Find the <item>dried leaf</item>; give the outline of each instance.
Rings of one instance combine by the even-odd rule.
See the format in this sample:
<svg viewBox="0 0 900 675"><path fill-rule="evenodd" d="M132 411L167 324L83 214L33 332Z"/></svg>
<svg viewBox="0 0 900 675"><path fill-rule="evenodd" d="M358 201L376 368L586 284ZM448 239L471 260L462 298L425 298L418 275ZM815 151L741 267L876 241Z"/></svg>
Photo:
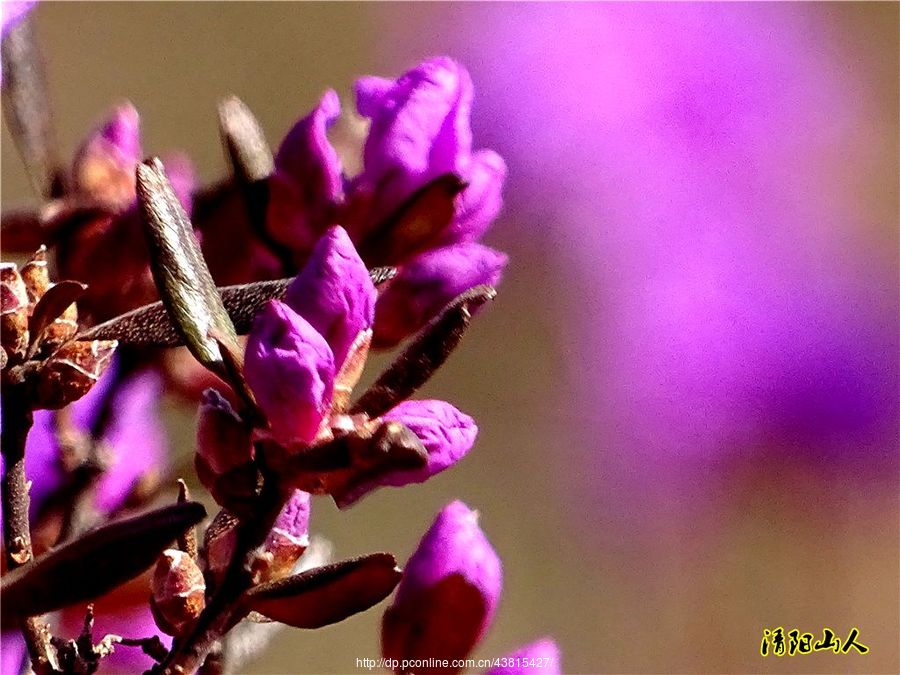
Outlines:
<svg viewBox="0 0 900 675"><path fill-rule="evenodd" d="M151 265L159 292L172 320L192 354L205 366L217 374L225 375L225 368L217 341L209 334L214 330L221 339L236 343L236 332L203 258L188 217L166 176L161 162L155 158L137 166L137 194L146 226L148 244L151 254Z"/></svg>
<svg viewBox="0 0 900 675"><path fill-rule="evenodd" d="M493 287L482 285L473 288L458 296L436 317L418 333L404 351L351 408L350 414L365 413L371 418L379 417L400 402L408 398L429 379L446 360L459 343L471 320L472 310L494 298L497 292Z"/></svg>
<svg viewBox="0 0 900 675"><path fill-rule="evenodd" d="M78 336L77 340L116 339L123 343L160 347L176 347L185 343L175 329L162 302L156 302L141 307L86 330ZM232 320L238 335L244 335L250 331L255 316L270 299L283 299L291 278L222 287L218 289L225 308ZM375 268L369 271L375 285L386 282L396 274L396 268Z"/></svg>
<svg viewBox="0 0 900 675"><path fill-rule="evenodd" d="M56 610L69 605L94 599L142 573L156 561L158 555L188 527L199 523L206 515L204 507L197 502L183 502L128 519L112 523L87 533L81 538L51 550L35 559L33 563L7 573L0 583L0 598L2 602L3 623Z"/></svg>
<svg viewBox="0 0 900 675"><path fill-rule="evenodd" d="M268 618L294 627L312 629L335 623L370 608L388 596L399 582L402 575L393 556L387 553L376 553L369 555L317 568L283 579L262 584L249 591L244 597L244 603L248 611L255 611Z"/></svg>
<svg viewBox="0 0 900 675"><path fill-rule="evenodd" d="M455 210L455 198L468 186L458 175L450 173L438 177L415 192L390 216L371 231L359 247L360 253L364 260L377 264L393 264L427 248L437 241L452 221Z"/></svg>
<svg viewBox="0 0 900 675"><path fill-rule="evenodd" d="M256 232L264 237L269 245L275 244L269 240L265 226L266 213L269 196L268 179L274 170L274 159L261 127L252 112L239 98L232 96L221 103L219 107L219 122L220 132L232 169L235 181L241 191L249 219Z"/></svg>

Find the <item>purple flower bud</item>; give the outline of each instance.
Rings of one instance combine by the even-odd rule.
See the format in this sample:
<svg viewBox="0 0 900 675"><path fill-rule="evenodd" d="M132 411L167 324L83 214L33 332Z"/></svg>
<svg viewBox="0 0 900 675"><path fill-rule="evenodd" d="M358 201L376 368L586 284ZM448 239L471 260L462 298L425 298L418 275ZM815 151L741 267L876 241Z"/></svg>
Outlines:
<svg viewBox="0 0 900 675"><path fill-rule="evenodd" d="M263 549L273 557L264 576L265 580L281 578L289 574L297 561L309 545L308 531L311 502L309 493L299 490L295 490L281 511L263 545Z"/></svg>
<svg viewBox="0 0 900 675"><path fill-rule="evenodd" d="M275 158L275 171L269 181L270 191L267 224L271 234L278 241L295 250L308 250L331 222L335 204L341 197L343 183L341 163L326 134L327 128L340 116L340 101L335 91L327 90L313 111L294 126L282 142Z"/></svg>
<svg viewBox="0 0 900 675"><path fill-rule="evenodd" d="M327 341L334 355L335 366L340 369L353 342L361 332L369 329L372 325L377 294L366 267L343 228L335 225L317 243L310 259L304 268L287 289L285 301L291 308L306 319Z"/></svg>
<svg viewBox="0 0 900 675"><path fill-rule="evenodd" d="M377 301L373 343L380 347L393 346L423 326L449 302L462 292L480 284L496 285L500 280L508 259L505 254L477 243L463 243L444 247L421 254L403 267Z"/></svg>
<svg viewBox="0 0 900 675"><path fill-rule="evenodd" d="M428 453L427 465L420 469L395 471L372 480L353 486L349 492L334 498L340 509L349 506L379 486L401 486L422 482L455 464L469 451L474 443L478 430L474 420L446 402L437 400L403 401L382 417L386 421L398 421L408 427L422 442Z"/></svg>
<svg viewBox="0 0 900 675"><path fill-rule="evenodd" d="M385 614L382 629L382 650L385 657L398 660L427 659L463 659L468 655L489 626L499 598L502 584L502 572L500 560L477 523L477 514L460 501L454 501L442 510L407 564L394 601ZM416 673L434 672L426 669Z"/></svg>
<svg viewBox="0 0 900 675"><path fill-rule="evenodd" d="M4 0L0 5L0 38L6 35L7 31L20 21L36 2L36 0Z"/></svg>
<svg viewBox="0 0 900 675"><path fill-rule="evenodd" d="M378 194L373 220L377 222L410 196L414 190L441 174L464 171L469 160L472 140L469 119L473 90L469 73L459 64L446 56L426 61L402 76L390 88L383 78L366 77L356 83L357 107L360 114L373 120L364 149L364 172L359 181L377 190Z"/></svg>
<svg viewBox="0 0 900 675"><path fill-rule="evenodd" d="M332 396L335 367L333 353L323 337L310 323L287 305L278 301L270 301L256 318L247 343L245 358L245 376L259 403L268 418L274 438L283 443L298 441L308 443L314 439L324 416L328 411Z"/></svg>
<svg viewBox="0 0 900 675"><path fill-rule="evenodd" d="M552 638L543 638L520 648L507 656L508 665L501 665L488 671L486 675L559 675L561 672L559 647ZM523 665L518 665L519 661Z"/></svg>
<svg viewBox="0 0 900 675"><path fill-rule="evenodd" d="M74 162L73 173L79 190L123 209L135 199L135 167L142 157L140 138L140 119L137 111L131 103L127 102L114 108L108 118L88 136L78 151Z"/></svg>

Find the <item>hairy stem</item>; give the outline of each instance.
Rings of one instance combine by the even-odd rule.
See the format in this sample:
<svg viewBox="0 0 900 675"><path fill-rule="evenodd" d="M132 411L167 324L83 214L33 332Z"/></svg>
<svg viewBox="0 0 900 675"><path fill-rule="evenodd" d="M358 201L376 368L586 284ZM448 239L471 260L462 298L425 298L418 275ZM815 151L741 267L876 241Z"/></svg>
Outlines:
<svg viewBox="0 0 900 675"><path fill-rule="evenodd" d="M2 483L3 529L7 569L11 570L30 563L33 557L29 520L29 485L25 473L25 447L27 436L33 422L32 411L27 405L21 391L10 385L4 392L2 410L2 429L0 433L0 442L6 470ZM48 626L37 617L29 617L23 620L21 627L35 673L39 674L50 672L51 664L49 653L50 632Z"/></svg>

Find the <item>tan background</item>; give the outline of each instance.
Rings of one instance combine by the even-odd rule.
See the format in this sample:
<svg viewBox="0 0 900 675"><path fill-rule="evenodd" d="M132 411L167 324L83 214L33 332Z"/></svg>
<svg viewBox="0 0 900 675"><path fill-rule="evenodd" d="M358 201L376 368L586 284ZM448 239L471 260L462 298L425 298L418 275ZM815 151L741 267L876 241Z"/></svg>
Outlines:
<svg viewBox="0 0 900 675"><path fill-rule="evenodd" d="M487 239L513 258L499 301L479 319L460 352L430 385L427 392L452 401L479 420L482 434L474 451L461 465L420 488L380 491L343 515L324 499L314 503L313 530L332 539L338 557L379 549L394 551L404 560L440 506L456 496L482 512L482 525L505 562L505 589L495 625L475 656L498 656L543 634L553 635L561 645L565 672L898 672L900 544L895 465L875 480L845 478L798 463L773 472L750 462L672 488L683 491L677 508L652 513L635 505L636 518L621 519L572 487L581 483L579 414L568 406L572 384L559 362L566 343L561 328L560 299L574 288L563 258L547 235L518 236L544 214L526 211L513 166L507 213ZM476 6L280 3L43 3L35 14L46 53L62 148L68 153L110 104L128 97L141 112L146 154L181 148L190 154L205 181L224 171L214 118L215 103L235 92L257 113L273 145L326 87L335 86L349 109L351 82L362 73L396 74L425 55L455 50L454 34L481 16ZM355 658L378 656L378 610L314 633L286 632L246 673L354 673ZM828 10L833 29L868 52L875 85L885 90L885 134L897 117L896 58L884 60L885 50L897 48L897 6ZM822 655L763 662L757 654L761 626L775 621L812 629L858 625L872 653L866 657ZM2 149L2 193L4 206L30 198L5 126ZM875 208L891 211L897 175L880 176L887 190L871 187ZM190 436L190 416L172 417L182 451ZM480 91L490 90L475 57L466 60ZM501 121L477 117L476 132ZM897 143L886 137L887 152Z"/></svg>

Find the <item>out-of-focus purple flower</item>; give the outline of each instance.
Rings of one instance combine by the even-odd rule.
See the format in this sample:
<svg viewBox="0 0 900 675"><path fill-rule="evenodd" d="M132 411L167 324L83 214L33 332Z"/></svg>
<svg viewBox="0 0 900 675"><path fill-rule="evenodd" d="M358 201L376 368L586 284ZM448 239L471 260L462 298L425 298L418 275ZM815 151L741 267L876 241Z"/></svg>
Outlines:
<svg viewBox="0 0 900 675"><path fill-rule="evenodd" d="M267 226L273 238L292 249L304 251L309 249L332 221L336 206L342 197L343 180L340 160L326 136L327 128L340 116L340 103L336 92L329 90L323 96L316 108L294 126L284 139L275 158L275 171L269 181L269 196Z"/></svg>
<svg viewBox="0 0 900 675"><path fill-rule="evenodd" d="M500 560L476 522L478 515L461 502L455 500L441 511L407 564L394 601L385 614L382 629L382 650L385 657L398 660L427 659L463 659L468 655L489 626L498 602L502 584L502 570ZM429 673L435 670L425 669L417 672Z"/></svg>
<svg viewBox="0 0 900 675"><path fill-rule="evenodd" d="M495 285L499 282L508 259L505 254L477 243L469 242L443 247L421 254L402 267L377 302L374 330L374 344L380 347L393 346L422 327L456 296L479 284Z"/></svg>
<svg viewBox="0 0 900 675"><path fill-rule="evenodd" d="M335 372L334 355L324 337L305 319L281 301L270 301L256 318L247 343L245 361L245 373L247 381L268 418L274 438L283 443L298 441L308 443L315 438L322 420L329 408L332 397Z"/></svg>
<svg viewBox="0 0 900 675"><path fill-rule="evenodd" d="M291 308L307 320L327 341L333 351L335 366L339 369L343 363L352 344L360 333L371 328L374 319L376 291L366 268L344 229L336 226L330 229L316 244L311 257L303 269L287 289L285 301Z"/></svg>
<svg viewBox="0 0 900 675"><path fill-rule="evenodd" d="M272 579L283 577L290 573L294 565L309 545L308 535L311 501L309 493L299 490L295 490L282 509L263 545L263 550L272 556L265 578Z"/></svg>
<svg viewBox="0 0 900 675"><path fill-rule="evenodd" d="M0 634L0 672L3 675L16 675L22 672L22 666L27 652L25 643L21 633L19 631L11 630Z"/></svg>
<svg viewBox="0 0 900 675"><path fill-rule="evenodd" d="M9 30L20 21L31 8L36 4L37 0L4 0L0 5L0 38L4 37Z"/></svg>
<svg viewBox="0 0 900 675"><path fill-rule="evenodd" d="M79 301L79 312L92 321L100 322L158 298L150 269L142 222L137 208L135 188L135 167L142 157L139 114L129 102L114 108L102 122L84 140L72 166L76 197L100 202L105 208L91 217L82 219L64 231L58 240L56 259L60 277L88 283L88 289ZM165 171L184 209L190 214L195 180L192 163L182 152L164 156Z"/></svg>
<svg viewBox="0 0 900 675"><path fill-rule="evenodd" d="M358 485L354 485L349 492L335 497L338 508L345 508L380 486L401 486L423 482L458 462L473 446L478 430L474 420L446 402L438 400L403 401L382 417L386 421L395 421L403 423L420 439L428 452L427 465L419 469L395 471Z"/></svg>
<svg viewBox="0 0 900 675"><path fill-rule="evenodd" d="M107 514L119 507L143 476L160 474L166 453L165 435L158 417L158 403L161 392L161 381L158 375L148 370L131 376L117 389L105 430L99 441L101 453L105 455L109 465L100 480L95 497L95 507ZM60 461L60 448L52 411L39 410L34 413L34 424L26 442L26 474L33 483L31 490L31 518L35 517L51 495L60 487L65 475ZM104 402L118 370L115 364L88 393L68 408L71 424L76 431L88 433L101 415Z"/></svg>
<svg viewBox="0 0 900 675"><path fill-rule="evenodd" d="M91 134L86 138L76 155L73 165L73 174L79 191L101 198L115 208L124 208L131 204L135 197L135 166L142 158L139 114L131 103L124 103L114 108L107 119Z"/></svg>
<svg viewBox="0 0 900 675"><path fill-rule="evenodd" d="M501 658L501 665L495 667L488 671L486 675L528 675L532 673L538 673L542 675L558 675L562 672L561 668L559 648L552 638L542 638L518 649L505 657Z"/></svg>

